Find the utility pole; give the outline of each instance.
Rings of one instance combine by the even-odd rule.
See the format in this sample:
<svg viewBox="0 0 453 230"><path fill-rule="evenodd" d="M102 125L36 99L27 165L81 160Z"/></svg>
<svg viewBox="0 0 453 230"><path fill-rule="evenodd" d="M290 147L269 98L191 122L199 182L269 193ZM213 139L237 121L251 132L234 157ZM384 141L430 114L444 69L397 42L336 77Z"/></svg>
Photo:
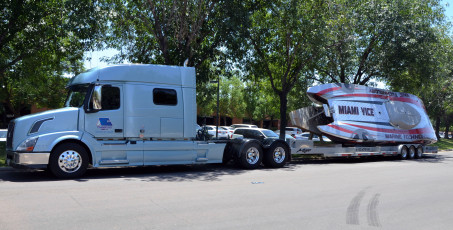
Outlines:
<svg viewBox="0 0 453 230"><path fill-rule="evenodd" d="M218 76L218 80L212 81L209 82L212 83L217 83L217 103L216 120L216 139L218 139L219 125L219 89L220 79Z"/></svg>

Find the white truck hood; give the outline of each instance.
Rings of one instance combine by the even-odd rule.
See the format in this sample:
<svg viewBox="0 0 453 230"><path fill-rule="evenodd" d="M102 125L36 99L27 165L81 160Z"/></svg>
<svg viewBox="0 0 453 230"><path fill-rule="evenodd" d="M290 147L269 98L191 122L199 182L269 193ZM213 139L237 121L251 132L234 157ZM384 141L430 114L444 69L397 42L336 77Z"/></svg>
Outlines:
<svg viewBox="0 0 453 230"><path fill-rule="evenodd" d="M68 108L64 108L53 110L43 112L24 116L18 118L14 120L15 126L13 135L13 139L12 148L16 149L18 145L28 138L34 136L43 134L67 131L74 131L78 130L78 124L79 108L69 107Z"/></svg>

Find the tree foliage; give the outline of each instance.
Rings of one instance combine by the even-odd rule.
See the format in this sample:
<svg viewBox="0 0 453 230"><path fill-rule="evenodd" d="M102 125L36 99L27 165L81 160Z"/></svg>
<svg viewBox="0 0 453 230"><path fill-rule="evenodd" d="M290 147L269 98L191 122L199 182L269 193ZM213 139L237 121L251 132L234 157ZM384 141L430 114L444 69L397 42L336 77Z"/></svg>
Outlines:
<svg viewBox="0 0 453 230"><path fill-rule="evenodd" d="M319 58L318 54L318 50L322 43L324 28L323 12L325 8L323 1L318 1L283 0L279 1L270 1L268 4L253 12L251 19L252 25L249 29L248 42L250 49L246 62L249 62L250 70L256 76L261 76L268 79L273 90L280 100L281 138L284 138L284 129L287 123L287 96L298 80L304 76L303 74L308 71L315 61Z"/></svg>
<svg viewBox="0 0 453 230"><path fill-rule="evenodd" d="M100 27L104 26L101 13L95 2L88 0L42 1L33 1L13 0L11 1L1 1L0 6L0 86L0 94L9 109L17 116L23 106L35 103L39 105L53 107L61 105L61 92L55 91L53 87L61 87L65 79L55 79L65 73L80 72L82 65L83 51L93 47L99 36Z"/></svg>
<svg viewBox="0 0 453 230"><path fill-rule="evenodd" d="M329 0L328 5L329 17L326 21L330 32L325 38L327 43L323 50L322 60L318 62L316 68L319 73L319 82L341 82L359 84L363 85L374 79L380 80L399 79L399 75L410 68L411 64L427 57L429 44L436 39L433 27L439 24L443 18L442 9L438 0L421 1L417 0L367 0L363 1Z"/></svg>
<svg viewBox="0 0 453 230"><path fill-rule="evenodd" d="M246 116L254 120L269 117L280 117L282 130L286 126L288 109L292 110L311 104L305 95L307 87L317 83L338 82L361 84L370 84L374 81L382 81L395 90L416 94L423 100L430 115L438 120L449 120L453 111L451 107L453 47L449 24L445 20L440 0L364 0L358 1L336 0L152 0L96 0L31 1L14 0L0 2L0 97L17 116L24 104L35 103L42 106L58 107L62 100L60 89L67 80L55 77L68 73L76 73L82 70L83 51L95 48L117 48L121 52L109 61L174 65L181 65L188 59L188 65L197 68L197 99L200 115L212 115L215 110L217 88L209 80L221 79L221 114L228 116Z"/></svg>
<svg viewBox="0 0 453 230"><path fill-rule="evenodd" d="M242 11L237 8L242 6L234 1L200 0L191 1L187 0L178 1L166 0L133 1L127 0L107 0L105 6L111 10L109 16L111 24L106 42L107 47L121 50L120 54L114 57L113 61L119 62L124 60L134 63L142 63L174 65L181 65L188 59L188 65L197 68L197 85L202 85L211 78L216 78L210 71L213 65L218 65L226 62L216 62L225 55L226 47L230 44L225 41L238 38L233 36L236 32L237 28L241 26L240 21Z"/></svg>

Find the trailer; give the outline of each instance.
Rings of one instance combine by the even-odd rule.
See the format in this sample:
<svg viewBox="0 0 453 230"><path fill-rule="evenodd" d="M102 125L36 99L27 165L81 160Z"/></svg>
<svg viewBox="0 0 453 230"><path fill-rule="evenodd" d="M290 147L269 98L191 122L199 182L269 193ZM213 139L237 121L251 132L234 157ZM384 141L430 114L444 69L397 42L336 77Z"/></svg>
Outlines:
<svg viewBox="0 0 453 230"><path fill-rule="evenodd" d="M359 157L382 156L382 157L389 156L398 157L401 159L417 159L422 158L424 154L437 154L438 150L436 146L428 146L420 144L405 144L389 146L363 146L345 147L341 144L332 144L317 146L314 141L304 140L294 140L289 142L291 154L304 155L318 155L325 158L344 157Z"/></svg>

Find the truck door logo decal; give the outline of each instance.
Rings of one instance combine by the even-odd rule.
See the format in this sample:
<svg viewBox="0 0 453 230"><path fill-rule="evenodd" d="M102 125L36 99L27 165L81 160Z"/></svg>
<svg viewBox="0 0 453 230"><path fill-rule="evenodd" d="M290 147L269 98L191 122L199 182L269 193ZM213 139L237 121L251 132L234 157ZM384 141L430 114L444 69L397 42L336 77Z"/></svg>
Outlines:
<svg viewBox="0 0 453 230"><path fill-rule="evenodd" d="M99 118L99 121L97 123L97 127L101 130L108 130L112 129L113 126L109 118Z"/></svg>

